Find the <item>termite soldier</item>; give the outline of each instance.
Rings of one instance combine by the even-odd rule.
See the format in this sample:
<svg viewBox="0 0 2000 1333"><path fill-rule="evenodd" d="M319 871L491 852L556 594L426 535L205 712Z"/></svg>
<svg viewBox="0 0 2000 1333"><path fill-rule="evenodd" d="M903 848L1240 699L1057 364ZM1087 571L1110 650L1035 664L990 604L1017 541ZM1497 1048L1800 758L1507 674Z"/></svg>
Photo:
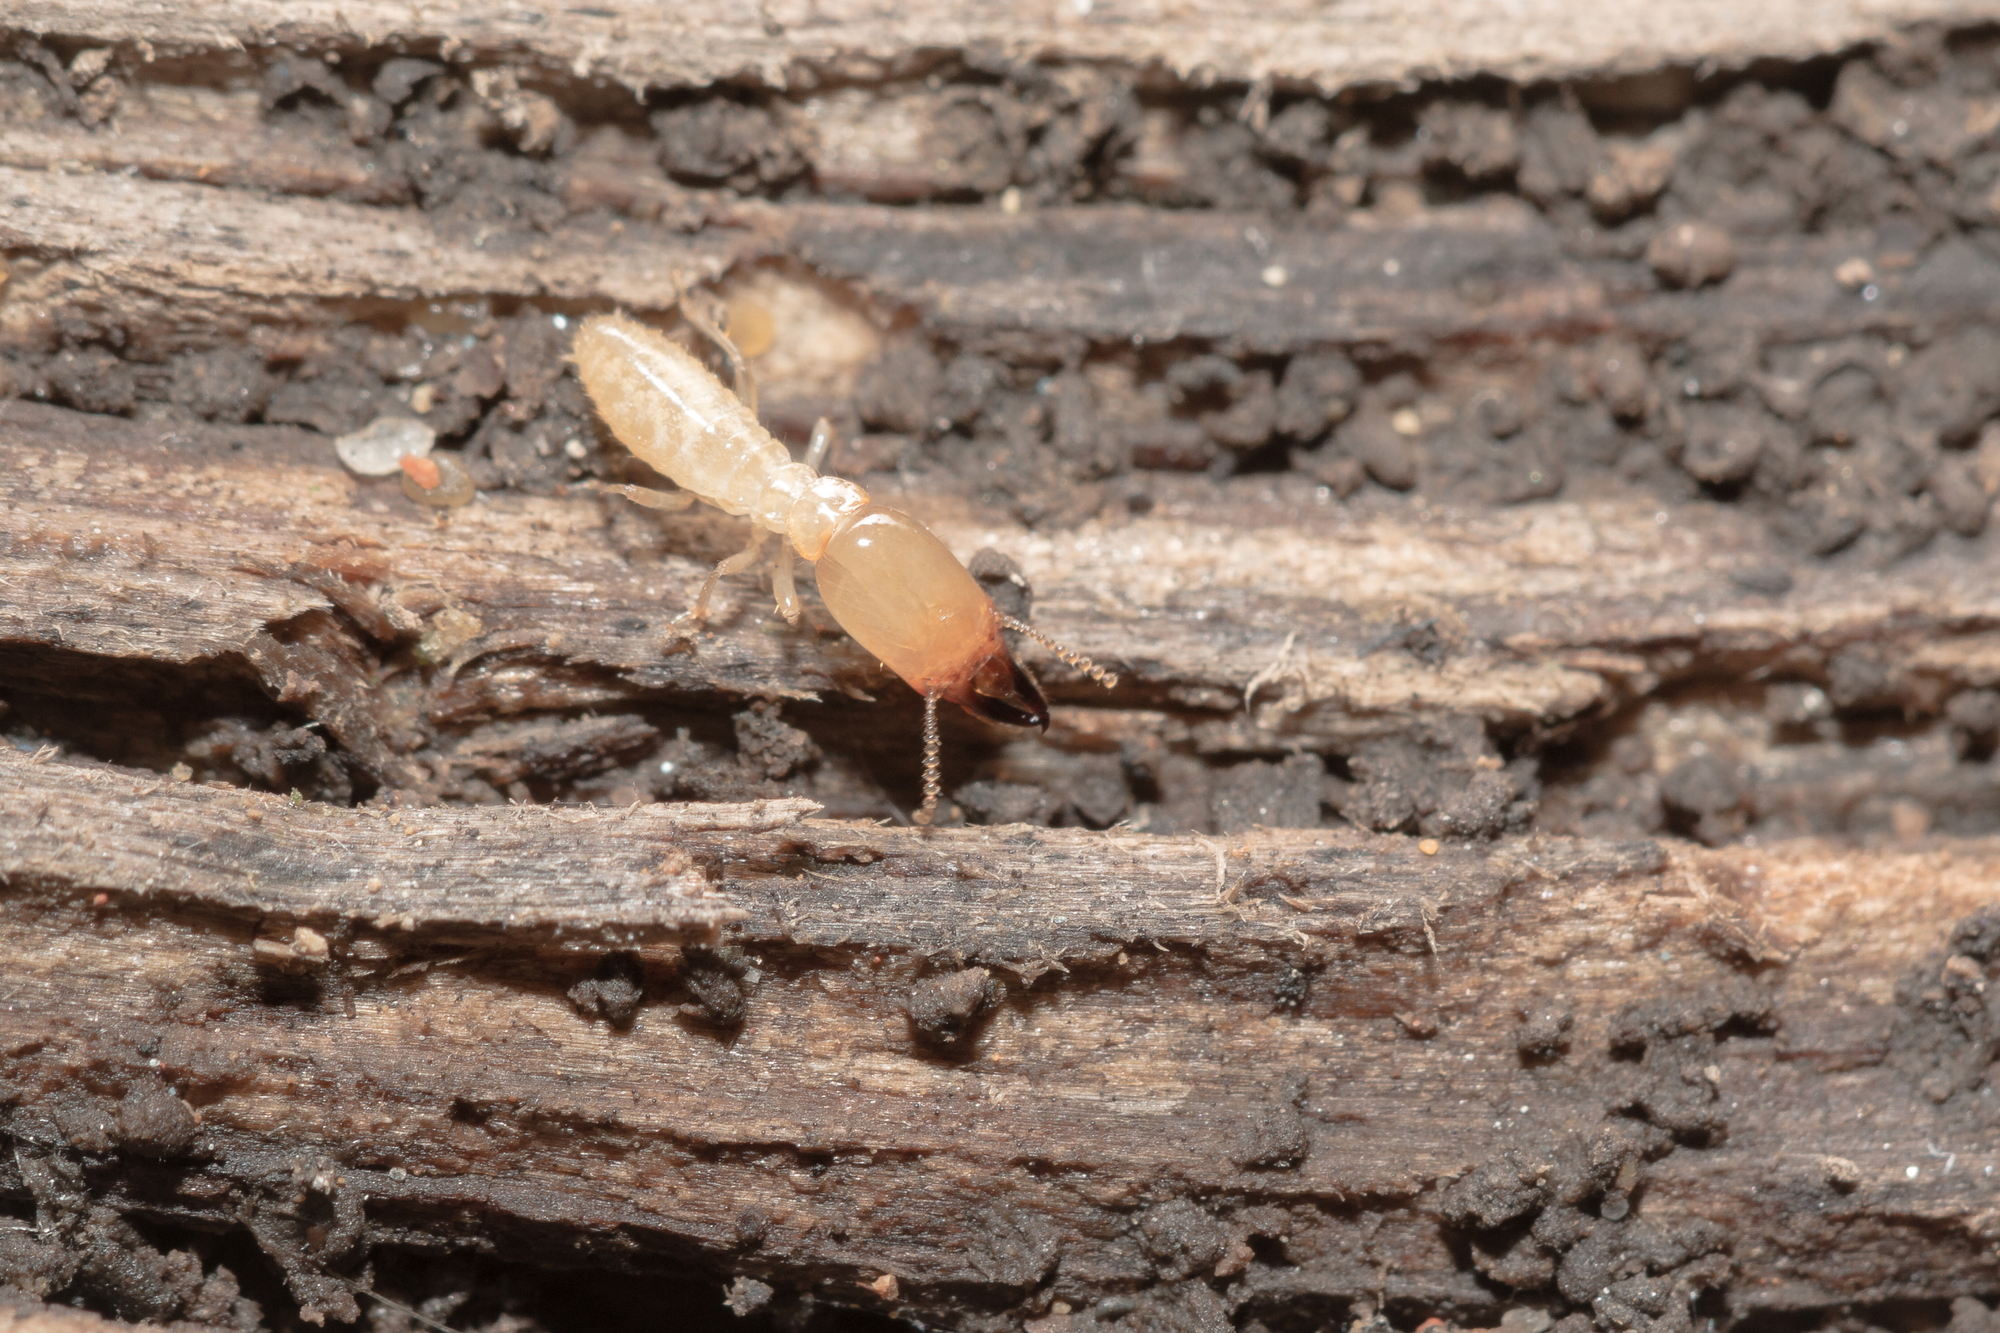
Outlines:
<svg viewBox="0 0 2000 1333"><path fill-rule="evenodd" d="M731 362L736 391L727 388L691 354L654 328L619 314L592 316L578 329L572 354L583 384L611 431L633 454L682 488L666 493L633 486L604 486L650 508L682 509L698 500L753 521L751 544L709 573L687 618L700 622L717 579L753 565L770 532L781 538L772 569L777 608L794 624L801 615L792 575L792 551L815 564L820 595L838 624L925 698L924 799L917 822L930 823L939 797L937 703L946 699L978 717L1016 726L1046 728L1050 714L1036 682L1011 656L1000 635L1004 628L1026 634L1105 687L1117 678L1023 623L1002 615L959 560L920 521L873 502L859 485L817 472L832 434L824 419L816 426L807 462L797 462L757 421L755 389L742 356L719 328L684 299L680 310L691 326L720 347Z"/></svg>

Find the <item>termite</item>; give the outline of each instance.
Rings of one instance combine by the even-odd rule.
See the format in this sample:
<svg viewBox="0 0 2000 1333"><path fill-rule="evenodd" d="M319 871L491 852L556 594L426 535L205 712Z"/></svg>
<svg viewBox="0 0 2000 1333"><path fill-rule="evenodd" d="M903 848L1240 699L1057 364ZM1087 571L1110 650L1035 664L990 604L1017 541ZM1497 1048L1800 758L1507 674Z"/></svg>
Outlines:
<svg viewBox="0 0 2000 1333"><path fill-rule="evenodd" d="M801 616L791 565L794 553L815 564L820 597L840 627L924 697L924 798L916 822L931 823L940 796L938 702L951 701L978 717L1014 726L1047 729L1049 708L1034 678L1013 657L1000 635L1003 628L1023 633L1107 688L1118 678L1019 620L1001 614L958 558L916 518L872 500L852 481L819 474L833 433L824 418L816 425L805 462L799 462L758 423L756 388L745 359L720 327L683 298L679 310L692 329L718 346L731 366L732 392L693 355L659 331L621 314L593 315L577 330L572 355L584 387L615 437L637 457L681 487L674 493L627 485L601 486L649 507L678 511L699 500L753 522L750 545L714 566L683 621L700 624L717 580L751 567L772 532L781 539L771 567L777 610L795 625Z"/></svg>

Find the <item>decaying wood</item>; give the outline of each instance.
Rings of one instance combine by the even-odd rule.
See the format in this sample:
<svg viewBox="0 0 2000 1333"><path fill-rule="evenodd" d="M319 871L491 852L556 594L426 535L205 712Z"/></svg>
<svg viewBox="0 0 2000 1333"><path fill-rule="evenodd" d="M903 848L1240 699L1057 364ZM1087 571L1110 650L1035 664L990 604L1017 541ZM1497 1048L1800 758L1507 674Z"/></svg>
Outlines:
<svg viewBox="0 0 2000 1333"><path fill-rule="evenodd" d="M1188 1273L1243 1274L1230 1299L1253 1309L1385 1297L1479 1318L1497 1299L1454 1250L1467 1235L1492 1269L1517 1241L1483 1228L1555 1203L1493 1204L1472 1168L1499 1161L1528 1181L1594 1149L1620 1159L1584 1196L1630 1199L1648 1235L1754 1212L1759 1232L1695 1285L1725 1283L1734 1312L1985 1291L2000 1277L1994 1113L1981 1052L1943 997L1979 994L2000 850L1986 841L1923 854L1863 853L1808 844L1721 852L1553 840L1426 853L1407 839L1268 830L1224 841L1076 831L914 831L797 819L800 810L339 810L11 754L0 758L8 903L0 1039L22 1142L133 1148L121 1100L167 1085L195 1116L150 1174L112 1180L113 1205L191 1221L247 1218L307 1306L351 1318L350 1276L369 1245L482 1238L510 1253L548 1244L640 1265L693 1263L925 1318L1138 1293L1162 1309L1217 1299ZM580 892L607 943L625 932L645 974L643 1007L625 1031L592 1020L563 994L590 971L531 928L467 937L463 922L505 919L504 896L531 887L540 913ZM699 961L651 930L730 918L745 1017L722 1027L684 998ZM713 881L696 917L605 891L600 869L667 855ZM975 968L992 984L956 1045L920 1026L924 986ZM1219 1220L1172 1232L1181 1196L1203 1198ZM291 1165L325 1160L319 1179L297 1192Z"/></svg>
<svg viewBox="0 0 2000 1333"><path fill-rule="evenodd" d="M1311 828L1177 837L1026 827L918 830L823 818L808 800L566 807L425 805L460 767L504 790L532 769L531 717L623 708L723 712L744 698L835 699L875 732L910 718L908 693L841 635L784 627L749 580L725 584L707 633L662 638L738 525L706 513L659 519L593 493L493 494L438 512L339 468L314 432L103 416L0 400L0 672L27 697L119 715L209 695L307 719L382 793L355 809L108 765L53 745L0 761L0 1262L30 1288L136 1236L120 1218L251 1235L309 1318L347 1319L397 1250L729 1281L744 1307L809 1298L962 1329L1310 1327L1388 1313L1489 1325L1523 1294L1641 1333L1692 1333L1685 1314L1754 1317L2000 1292L2000 844L1896 827L1905 844L1730 846L1521 837L1440 843ZM1486 72L1517 80L1584 75L1610 104L1643 111L1658 70L1821 54L1906 24L1983 17L1990 5L1825 3L1268 8L1253 16L1102 1L1048 7L578 6L554 23L517 6L233 3L213 13L27 0L3 21L69 50L105 42L171 77L133 81L117 122L0 124L0 349L105 341L139 366L210 346L307 347L324 332L444 297L663 310L688 280L804 273L873 320L1031 366L1161 342L1255 359L1332 347L1454 350L1437 372L1532 385L1581 344L1924 338L1991 318L2000 266L1963 241L1914 259L1900 234L1741 237L1722 287L1663 290L1639 257L1584 246L1517 202L1356 209L1336 228L1222 209L889 207L735 197L672 183L649 146L610 123L537 183L569 211L544 229L428 213L333 121L274 121L250 85L214 75L235 48L403 52L507 68L578 96L599 75L631 89L753 78L804 96L824 80L919 80L936 52L1156 67L1277 90L1373 91ZM1056 708L1052 753L1329 754L1455 722L1535 748L1687 682L1823 677L1836 659L1870 664L1858 706L1927 717L1955 692L2000 686L2000 546L1952 540L1890 566L1799 561L1743 508L1571 494L1520 509L1362 493L1336 505L1312 478L1147 477L1145 507L1106 487L1061 522L1029 525L997 502L875 472L870 490L921 515L961 555L989 546L1019 561L1040 625L1121 673L1112 696L1037 658ZM229 1301L140 1274L96 1289L132 1319L226 1319ZM563 718L571 743L613 750L647 726L620 714ZM1817 772L1790 790L1804 829L1847 774ZM73 1330L85 1316L0 1308L0 1329ZM1986 777L1922 808L1996 799Z"/></svg>
<svg viewBox="0 0 2000 1333"><path fill-rule="evenodd" d="M1115 510L1068 533L1035 534L999 518L904 498L963 555L990 545L1017 559L1037 591L1037 619L1065 642L1086 645L1123 675L1127 722L1097 706L1065 710L1061 724L1084 732L1173 726L1145 709L1208 709L1182 725L1206 751L1329 748L1440 716L1471 716L1507 731L1558 727L1715 661L1814 663L1861 643L1897 661L1899 695L1908 705L2000 679L1994 553L1951 548L1883 571L1837 565L1805 571L1790 596L1749 591L1734 577L1775 557L1764 527L1729 510L1689 505L1665 523L1639 503L1563 503L1503 511L1381 509L1358 522L1352 509L1315 504L1304 480L1264 501L1164 505L1142 520ZM0 493L11 519L0 568L10 595L0 618L15 655L37 646L114 662L236 665L281 700L328 690L312 709L382 779L398 780L394 719L412 706L436 718L468 720L535 707L592 707L640 697L714 691L782 697L895 688L849 640L775 626L763 592L731 586L709 631L691 644L662 641L704 574L701 559L666 549L659 521L599 497L494 496L444 514L412 507L387 483L353 478L325 457L322 437L284 428L238 428L231 437L256 444L220 468L201 439L15 401L0 404ZM380 689L311 654L334 609L376 643L432 642L454 670ZM1385 651L1385 636L1416 618L1445 626L1443 656ZM720 549L735 533L722 519L673 519L680 543L709 531ZM1051 675L1062 701L1101 705L1093 686ZM201 521L219 505L232 516L227 528ZM1235 712L1249 689L1255 714Z"/></svg>
<svg viewBox="0 0 2000 1333"><path fill-rule="evenodd" d="M1490 73L1521 80L1651 70L1667 65L1823 55L1910 21L1973 21L1991 14L1978 0L1786 0L1748 10L1717 0L1679 0L1647 6L1583 6L1549 0L1497 9L1474 0L1458 0L1417 14L1394 7L1333 9L1305 2L1260 7L1255 13L1115 0L994 6L966 0L909 10L849 3L690 4L665 11L637 0L569 7L552 16L486 0L456 0L415 10L387 0L298 4L269 0L237 0L212 15L169 15L143 3L22 0L10 21L26 31L101 41L148 41L165 54L279 42L310 47L413 43L474 57L534 58L579 77L606 75L632 85L711 83L753 73L778 84L798 67L894 68L922 52L969 49L1013 56L1119 61L1234 79L1276 78L1328 89Z"/></svg>
<svg viewBox="0 0 2000 1333"><path fill-rule="evenodd" d="M1132 209L1044 210L1025 217L965 210L929 215L882 207L699 202L653 173L654 186L720 226L693 238L667 226L586 216L549 234L496 229L490 234L441 233L423 214L311 197L268 198L171 179L239 176L245 186L296 186L295 142L221 141L170 167L141 147L90 135L86 174L48 172L73 146L18 130L0 136L0 188L11 205L0 221L0 245L17 255L12 337L56 316L77 336L92 328L127 332L147 355L245 337L261 321L320 327L352 318L357 300L406 301L472 293L670 308L680 285L759 258L792 257L866 291L885 307L920 311L939 334L974 345L1030 342L1048 353L1106 342L1212 339L1266 354L1332 343L1418 344L1619 334L1648 343L1725 330L1778 343L1867 331L1893 336L1955 327L1987 310L2000 286L2000 265L1970 246L1945 247L1915 270L1872 233L1742 242L1733 282L1717 293L1659 293L1636 261L1567 259L1551 224L1515 205L1437 208L1415 219L1365 217L1342 231L1275 227L1267 216ZM1879 296L1865 302L1835 279L1840 264L1867 258L1880 273ZM612 187L586 171L570 187L594 192ZM115 174L129 167L170 177Z"/></svg>

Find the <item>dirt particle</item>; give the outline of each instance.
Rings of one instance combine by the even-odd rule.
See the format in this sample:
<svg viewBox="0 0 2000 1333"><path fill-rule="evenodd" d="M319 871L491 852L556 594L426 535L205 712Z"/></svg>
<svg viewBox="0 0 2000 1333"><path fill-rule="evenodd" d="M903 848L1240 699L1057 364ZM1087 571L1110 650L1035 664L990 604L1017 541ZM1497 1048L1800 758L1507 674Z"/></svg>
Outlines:
<svg viewBox="0 0 2000 1333"><path fill-rule="evenodd" d="M1986 526L1992 503L1969 461L1954 457L1939 460L1926 483L1927 492L1937 501L1943 525L1960 536L1970 538L1978 536Z"/></svg>
<svg viewBox="0 0 2000 1333"><path fill-rule="evenodd" d="M1430 1013L1415 1011L1399 1011L1391 1015L1405 1034L1416 1040L1427 1040L1436 1036L1440 1030L1436 1017Z"/></svg>
<svg viewBox="0 0 2000 1333"><path fill-rule="evenodd" d="M1294 1169L1304 1162L1311 1150L1312 1140L1308 1122L1288 1100L1267 1105L1252 1113L1239 1133L1230 1155L1233 1163L1243 1170L1281 1170Z"/></svg>
<svg viewBox="0 0 2000 1333"><path fill-rule="evenodd" d="M959 787L952 798L963 810L968 822L980 825L1022 824L1044 826L1050 823L1062 803L1040 786L1022 783L990 780L979 780Z"/></svg>
<svg viewBox="0 0 2000 1333"><path fill-rule="evenodd" d="M531 156L541 156L564 151L575 141L575 127L549 96L520 87L517 73L510 69L480 69L471 74L473 91L495 116L520 151Z"/></svg>
<svg viewBox="0 0 2000 1333"><path fill-rule="evenodd" d="M1720 486L1744 481L1754 473L1762 456L1767 437L1785 429L1782 423L1757 410L1732 404L1689 403L1684 409L1685 437L1678 459L1679 465L1699 482Z"/></svg>
<svg viewBox="0 0 2000 1333"><path fill-rule="evenodd" d="M1548 1004L1521 1011L1515 1037L1516 1049L1524 1063L1535 1065L1551 1063L1562 1058L1570 1048L1569 1033L1574 1023L1574 1010L1566 1005Z"/></svg>
<svg viewBox="0 0 2000 1333"><path fill-rule="evenodd" d="M1298 1013L1303 1011L1310 998L1312 983L1312 971L1289 963L1283 969L1273 989L1272 1011L1282 1013Z"/></svg>
<svg viewBox="0 0 2000 1333"><path fill-rule="evenodd" d="M776 1294L773 1286L741 1274L732 1279L725 1291L725 1303L731 1312L739 1317L746 1317L762 1310L770 1304Z"/></svg>
<svg viewBox="0 0 2000 1333"><path fill-rule="evenodd" d="M1508 828L1524 826L1535 810L1538 790L1528 775L1499 765L1481 726L1470 718L1419 728L1415 734L1366 743L1347 758L1353 781L1329 780L1328 801L1350 822L1382 832L1406 831L1437 839L1494 836Z"/></svg>
<svg viewBox="0 0 2000 1333"><path fill-rule="evenodd" d="M1235 832L1258 826L1277 828L1315 828L1321 826L1321 808L1325 787L1325 766L1315 755L1295 755L1278 762L1249 761L1224 769L1217 776L1211 800L1216 831Z"/></svg>
<svg viewBox="0 0 2000 1333"><path fill-rule="evenodd" d="M1678 153L1675 140L1665 137L1639 142L1606 141L1604 156L1586 186L1585 195L1596 216L1608 222L1619 222L1652 204L1670 180Z"/></svg>
<svg viewBox="0 0 2000 1333"><path fill-rule="evenodd" d="M782 704L776 701L759 701L734 716L734 726L740 762L750 774L772 781L783 779L818 760L822 754L807 732L783 722L781 715Z"/></svg>
<svg viewBox="0 0 2000 1333"><path fill-rule="evenodd" d="M912 1030L919 1040L942 1046L956 1045L970 1035L981 1015L1004 998L1005 988L986 968L972 967L942 976L926 978L911 985L903 1000Z"/></svg>
<svg viewBox="0 0 2000 1333"><path fill-rule="evenodd" d="M1652 388L1645 357L1635 346L1612 344L1601 349L1594 358L1590 372L1596 395L1619 421L1632 422L1644 419L1650 412Z"/></svg>
<svg viewBox="0 0 2000 1333"><path fill-rule="evenodd" d="M126 414L132 411L138 400L137 382L132 367L110 351L95 347L64 350L48 360L43 369L43 376L50 392L60 401L80 411L107 414Z"/></svg>
<svg viewBox="0 0 2000 1333"><path fill-rule="evenodd" d="M1683 222L1666 227L1654 236L1647 246L1645 259L1662 283L1674 288L1693 289L1722 281L1734 270L1735 246L1727 231L1707 222Z"/></svg>
<svg viewBox="0 0 2000 1333"><path fill-rule="evenodd" d="M1742 836L1749 819L1754 776L1748 766L1715 753L1696 755L1676 765L1660 778L1660 793L1672 819L1684 825L1693 836L1709 846L1720 846Z"/></svg>
<svg viewBox="0 0 2000 1333"><path fill-rule="evenodd" d="M1718 1034L1729 1028L1768 1032L1771 1020L1769 999L1743 986L1717 989L1682 1000L1636 1006L1622 1014L1610 1034L1613 1053L1639 1053L1640 1071L1623 1098L1652 1124L1687 1142L1711 1142L1726 1131L1726 1116L1715 1085L1703 1072L1712 1062Z"/></svg>
<svg viewBox="0 0 2000 1333"><path fill-rule="evenodd" d="M425 81L443 72L444 66L432 61L409 57L398 57L387 60L377 72L371 85L374 96L390 107L401 107Z"/></svg>
<svg viewBox="0 0 2000 1333"><path fill-rule="evenodd" d="M277 382L266 369L263 358L244 348L226 347L182 355L173 361L168 400L206 419L229 423L242 423L258 418L269 401Z"/></svg>
<svg viewBox="0 0 2000 1333"><path fill-rule="evenodd" d="M1296 356L1289 362L1277 384L1272 421L1273 431L1303 442L1315 441L1329 428L1345 420L1352 412L1361 383L1359 372L1350 359L1340 353L1312 353Z"/></svg>
<svg viewBox="0 0 2000 1333"><path fill-rule="evenodd" d="M1467 103L1439 101L1425 108L1419 122L1430 133L1429 156L1433 164L1450 165L1472 183L1492 185L1513 174L1521 162L1522 144L1513 116L1504 110Z"/></svg>
<svg viewBox="0 0 2000 1333"><path fill-rule="evenodd" d="M1177 1280L1212 1268L1221 1259L1227 1239L1224 1230L1208 1213L1189 1200L1177 1198L1152 1206L1141 1217L1137 1227L1142 1250L1163 1279Z"/></svg>
<svg viewBox="0 0 2000 1333"><path fill-rule="evenodd" d="M938 425L934 402L943 388L944 372L927 344L918 338L904 337L888 343L879 358L861 372L855 387L855 409L866 426L922 437Z"/></svg>
<svg viewBox="0 0 2000 1333"><path fill-rule="evenodd" d="M747 1014L747 1002L742 979L748 970L740 949L694 945L684 949L681 980L694 1000L694 1004L680 1006L684 1015L721 1028L737 1027Z"/></svg>
<svg viewBox="0 0 2000 1333"><path fill-rule="evenodd" d="M1411 438L1397 429L1391 414L1376 408L1365 407L1339 429L1338 442L1376 482L1392 490L1409 490L1417 484L1419 471L1418 454L1411 444Z"/></svg>
<svg viewBox="0 0 2000 1333"><path fill-rule="evenodd" d="M1849 1193L1858 1187L1863 1178L1862 1170L1857 1164L1845 1158L1834 1156L1822 1156L1817 1159L1816 1166L1822 1180L1829 1186L1842 1193Z"/></svg>
<svg viewBox="0 0 2000 1333"><path fill-rule="evenodd" d="M657 113L651 118L662 167L674 178L688 184L729 187L742 192L761 192L782 186L806 171L809 162L804 149L811 137L766 108L716 98Z"/></svg>
<svg viewBox="0 0 2000 1333"><path fill-rule="evenodd" d="M1745 591L1766 596L1781 596L1790 591L1794 584L1794 578L1790 571L1781 565L1773 563L1757 563L1731 570L1729 577L1734 584Z"/></svg>
<svg viewBox="0 0 2000 1333"><path fill-rule="evenodd" d="M637 955L624 951L604 955L590 976L577 981L567 991L567 998L580 1014L589 1019L601 1018L616 1028L626 1028L633 1022L643 997L644 981L643 968Z"/></svg>

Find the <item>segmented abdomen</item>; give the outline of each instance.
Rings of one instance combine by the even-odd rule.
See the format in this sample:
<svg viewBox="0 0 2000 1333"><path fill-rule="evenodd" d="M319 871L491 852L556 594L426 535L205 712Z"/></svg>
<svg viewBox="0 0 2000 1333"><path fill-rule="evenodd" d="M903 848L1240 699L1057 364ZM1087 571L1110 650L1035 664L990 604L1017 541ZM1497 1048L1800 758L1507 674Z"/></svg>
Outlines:
<svg viewBox="0 0 2000 1333"><path fill-rule="evenodd" d="M588 319L575 338L574 357L585 388L618 438L639 458L683 488L732 515L757 514L759 500L774 475L792 461L787 450L756 422L736 395L714 378L692 355L656 331L625 316L616 314Z"/></svg>

